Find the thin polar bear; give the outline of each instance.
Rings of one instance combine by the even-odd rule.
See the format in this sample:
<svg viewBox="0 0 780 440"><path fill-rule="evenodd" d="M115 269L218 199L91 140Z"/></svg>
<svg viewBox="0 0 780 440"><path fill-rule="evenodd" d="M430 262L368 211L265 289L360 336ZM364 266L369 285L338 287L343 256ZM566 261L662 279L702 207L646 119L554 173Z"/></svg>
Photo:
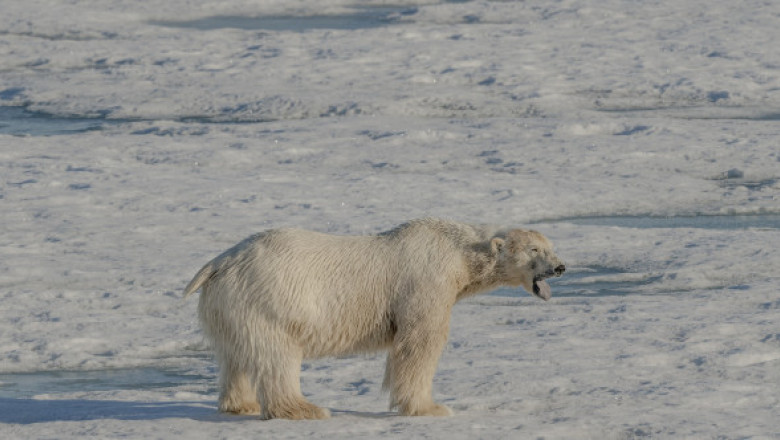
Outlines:
<svg viewBox="0 0 780 440"><path fill-rule="evenodd" d="M549 241L540 233L528 230L471 225L431 218L412 221L384 233L370 236L337 236L297 229L273 229L251 236L206 264L186 287L185 297L202 288L198 309L204 332L213 345L220 368L220 411L241 414L262 414L262 418L315 419L329 418L329 411L306 401L300 390L300 370L302 359L388 349L383 387L390 392L391 408L397 407L402 415L450 416L450 408L432 401L432 383L437 364L448 335L451 309L458 300L505 285L520 286L540 299L549 300L552 291L544 279L564 273L565 266L555 254Z"/></svg>

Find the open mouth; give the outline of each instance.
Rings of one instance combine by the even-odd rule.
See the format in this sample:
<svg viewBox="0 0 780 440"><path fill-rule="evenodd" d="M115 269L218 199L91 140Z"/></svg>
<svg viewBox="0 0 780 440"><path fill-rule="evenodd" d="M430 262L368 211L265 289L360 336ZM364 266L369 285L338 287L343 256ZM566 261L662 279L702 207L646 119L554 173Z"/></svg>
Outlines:
<svg viewBox="0 0 780 440"><path fill-rule="evenodd" d="M546 301L550 299L552 295L551 289L549 285L545 280L550 277L559 277L565 272L565 265L561 265L543 274L538 274L534 276L532 289L534 295Z"/></svg>
<svg viewBox="0 0 780 440"><path fill-rule="evenodd" d="M536 275L533 280L533 294L538 297L546 301L551 298L551 289L549 285L545 280L546 277L543 275Z"/></svg>

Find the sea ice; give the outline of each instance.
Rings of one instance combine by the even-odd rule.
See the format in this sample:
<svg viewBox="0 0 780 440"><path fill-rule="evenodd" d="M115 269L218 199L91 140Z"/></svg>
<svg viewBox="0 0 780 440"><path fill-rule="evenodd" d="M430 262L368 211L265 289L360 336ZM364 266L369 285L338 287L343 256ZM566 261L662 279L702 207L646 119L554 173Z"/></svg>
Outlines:
<svg viewBox="0 0 780 440"><path fill-rule="evenodd" d="M545 1L286 1L88 1L8 0L0 20L0 438L80 438L84 436L146 438L290 437L593 438L778 438L780 323L778 290L780 190L780 99L779 2L637 2L581 0ZM380 354L305 362L301 377L306 398L333 411L333 419L323 422L266 421L216 414L216 366L198 328L195 301L182 301L179 292L202 263L249 234L272 227L295 226L341 234L375 233L412 218L427 216L534 227L550 237L567 266L567 276L550 282L553 298L544 304L522 292L505 290L465 301L454 308L450 338L434 382L434 397L456 410L455 418L397 418L381 391L384 357ZM271 27L268 17L284 17L303 25ZM224 25L225 16L249 25ZM363 24L353 19L376 12Z"/></svg>

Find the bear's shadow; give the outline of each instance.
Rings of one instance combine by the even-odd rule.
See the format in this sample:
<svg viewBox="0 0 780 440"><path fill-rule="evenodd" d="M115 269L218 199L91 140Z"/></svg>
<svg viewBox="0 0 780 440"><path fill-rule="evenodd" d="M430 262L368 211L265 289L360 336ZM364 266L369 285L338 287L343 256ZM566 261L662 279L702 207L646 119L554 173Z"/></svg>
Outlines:
<svg viewBox="0 0 780 440"><path fill-rule="evenodd" d="M109 419L132 421L137 420L157 420L173 418L184 418L209 422L228 422L243 419L261 419L257 416L237 416L218 413L215 404L195 401L167 402L155 402L100 400L57 399L52 400L0 398L0 423L13 424L31 424L64 421L83 421ZM332 417L348 416L379 419L399 416L394 412L368 412L331 409Z"/></svg>
<svg viewBox="0 0 780 440"><path fill-rule="evenodd" d="M151 402L129 401L60 399L52 400L0 398L0 423L19 424L29 424L62 421L81 421L105 419L128 420L156 420L170 418L187 418L205 421L219 421L228 419L218 414L215 406L198 402Z"/></svg>
<svg viewBox="0 0 780 440"><path fill-rule="evenodd" d="M399 414L395 412L371 412L359 411L341 410L337 410L330 408L331 414L332 417L347 416L352 416L362 418L382 419L387 418L399 416Z"/></svg>

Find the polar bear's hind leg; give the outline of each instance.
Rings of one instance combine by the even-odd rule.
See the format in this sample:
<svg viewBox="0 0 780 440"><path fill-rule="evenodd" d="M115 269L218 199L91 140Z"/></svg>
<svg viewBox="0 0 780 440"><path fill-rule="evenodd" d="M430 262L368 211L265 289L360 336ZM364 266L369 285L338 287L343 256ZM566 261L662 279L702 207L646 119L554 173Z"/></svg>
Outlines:
<svg viewBox="0 0 780 440"><path fill-rule="evenodd" d="M263 409L263 419L281 418L297 420L306 419L326 419L330 417L330 412L311 403L305 399L300 390L300 374L302 358L302 350L296 343L286 338L279 338L287 341L277 340L272 344L267 344L258 352L259 356L257 375Z"/></svg>
<svg viewBox="0 0 780 440"><path fill-rule="evenodd" d="M257 388L246 373L238 371L234 366L227 362L224 362L221 372L221 390L219 400L219 410L222 412L240 415L251 415L260 414L261 408L257 398Z"/></svg>

